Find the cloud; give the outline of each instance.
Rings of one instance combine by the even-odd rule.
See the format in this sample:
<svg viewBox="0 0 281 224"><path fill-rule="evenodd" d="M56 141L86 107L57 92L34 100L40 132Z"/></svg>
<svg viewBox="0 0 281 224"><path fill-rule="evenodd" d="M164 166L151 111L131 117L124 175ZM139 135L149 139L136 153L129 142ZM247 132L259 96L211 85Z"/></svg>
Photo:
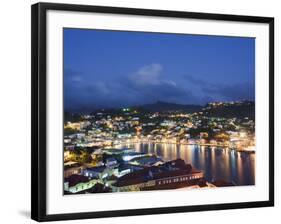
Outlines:
<svg viewBox="0 0 281 224"><path fill-rule="evenodd" d="M81 82L82 80L83 79L79 76L72 76L71 79L71 81L76 82Z"/></svg>
<svg viewBox="0 0 281 224"><path fill-rule="evenodd" d="M196 76L186 75L183 80L180 79L172 80L173 76L165 76L165 71L163 66L157 63L154 63L140 67L130 74L124 74L120 77L111 76L109 81L102 79L97 80L95 75L84 74L73 70L65 69L64 76L64 96L65 108L74 111L90 111L101 108L112 108L153 103L157 101L163 101L184 104L204 104L208 102L220 100L231 100L254 99L255 93L255 85L247 82L222 84L224 83L212 83L211 81L200 79Z"/></svg>
<svg viewBox="0 0 281 224"><path fill-rule="evenodd" d="M185 75L184 78L190 82L195 85L202 86L209 86L210 84L210 83L206 81L190 75Z"/></svg>
<svg viewBox="0 0 281 224"><path fill-rule="evenodd" d="M154 62L153 64L143 66L130 74L122 76L122 79L118 78L114 80L112 79L108 82L101 80L95 80L95 76L87 77L81 73L66 69L64 74L65 80L64 96L65 108L71 110L85 110L90 111L99 108L108 108L128 106L145 104L149 103L153 103L159 100L163 101L186 104L194 102L199 99L185 86L180 86L175 82L177 81L165 79L163 73L163 66Z"/></svg>
<svg viewBox="0 0 281 224"><path fill-rule="evenodd" d="M77 111L91 111L100 108L109 108L125 106L136 104L140 98L137 92L130 88L129 87L128 79L116 80L112 80L108 82L101 80L96 80L94 75L86 77L83 73L76 72L72 70L65 69L64 74L64 102L66 110Z"/></svg>
<svg viewBox="0 0 281 224"><path fill-rule="evenodd" d="M244 82L242 83L224 84L218 85L214 85L209 87L205 87L201 89L206 93L212 94L216 94L222 96L227 100L233 100L252 99L252 101L255 97L255 85L248 82Z"/></svg>
<svg viewBox="0 0 281 224"><path fill-rule="evenodd" d="M210 99L206 102L214 101L214 98L218 99L219 98L222 100L236 100L249 99L254 100L255 96L255 87L254 82L250 83L251 82L229 83L228 84L222 83L212 83L206 80L203 80L196 77L190 75L186 75L185 78L193 85L194 85L201 90L203 95L202 99Z"/></svg>
<svg viewBox="0 0 281 224"><path fill-rule="evenodd" d="M128 76L128 81L127 85L132 91L137 92L139 97L145 101L151 103L159 100L163 101L167 101L177 103L182 103L186 104L198 98L185 86L179 86L175 80L165 79L163 73L164 69L162 65L155 63L154 64L146 65L142 67L135 72Z"/></svg>
<svg viewBox="0 0 281 224"><path fill-rule="evenodd" d="M160 74L163 69L163 67L159 64L154 63L154 64L144 66L137 70L138 71L134 73L128 77L128 78L136 84L139 85L157 85L161 83L160 76Z"/></svg>

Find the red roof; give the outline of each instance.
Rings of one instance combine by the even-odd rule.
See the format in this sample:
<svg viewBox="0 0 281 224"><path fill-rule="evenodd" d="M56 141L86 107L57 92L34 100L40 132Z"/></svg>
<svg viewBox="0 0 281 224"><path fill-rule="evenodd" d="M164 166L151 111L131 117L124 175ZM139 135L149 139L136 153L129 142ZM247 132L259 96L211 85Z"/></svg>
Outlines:
<svg viewBox="0 0 281 224"><path fill-rule="evenodd" d="M149 181L150 180L155 180L172 177L178 176L182 176L200 172L192 167L190 164L185 164L184 160L178 159L177 160L171 161L166 163L161 166L159 166L145 167L144 169L127 174L119 178L115 185L116 186L128 186L137 184ZM170 169L166 168L168 167L172 167Z"/></svg>

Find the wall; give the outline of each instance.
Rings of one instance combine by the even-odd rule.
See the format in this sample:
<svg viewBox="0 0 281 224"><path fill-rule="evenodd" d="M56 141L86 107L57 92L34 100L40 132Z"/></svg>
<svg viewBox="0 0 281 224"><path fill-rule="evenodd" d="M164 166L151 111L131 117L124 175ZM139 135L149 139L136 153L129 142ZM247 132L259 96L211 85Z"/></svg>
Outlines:
<svg viewBox="0 0 281 224"><path fill-rule="evenodd" d="M1 25L0 46L1 64L0 69L1 73L0 78L0 103L1 124L0 128L1 144L1 174L0 181L8 184L0 184L0 223L35 223L29 219L30 211L30 5L36 1L25 1L21 0L7 1L1 1L1 17L0 21ZM227 1L223 0L202 1L176 0L169 1L159 0L87 0L72 0L64 1L60 2L73 3L135 7L203 12L237 14L265 16L274 16L276 27L275 45L276 67L275 71L276 77L276 86L281 84L279 75L280 73L280 66L278 62L280 61L280 42L281 38L280 31L280 6L278 0L269 1L231 0ZM125 223L149 223L153 222L162 223L172 223L186 221L193 223L247 223L261 222L265 223L278 218L280 211L280 190L276 187L276 207L274 208L265 208L223 211L202 212L178 214L161 215L107 219L77 221L61 222L60 223ZM280 115L276 117L276 153L275 158L280 158L280 124ZM276 88L276 115L281 114L281 110L279 97L281 93L281 90ZM276 185L280 187L280 162L276 166ZM8 183L17 183L12 185Z"/></svg>

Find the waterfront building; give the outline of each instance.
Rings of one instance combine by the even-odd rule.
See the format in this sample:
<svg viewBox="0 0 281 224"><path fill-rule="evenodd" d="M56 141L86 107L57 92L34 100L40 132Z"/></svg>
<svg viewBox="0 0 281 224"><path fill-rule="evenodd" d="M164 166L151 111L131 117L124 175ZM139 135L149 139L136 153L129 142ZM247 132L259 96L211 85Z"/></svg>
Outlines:
<svg viewBox="0 0 281 224"><path fill-rule="evenodd" d="M64 153L64 162L68 161L70 157L70 151L69 150L65 150Z"/></svg>
<svg viewBox="0 0 281 224"><path fill-rule="evenodd" d="M86 168L82 170L82 175L86 176L86 177L102 179L108 176L108 170L106 166L97 166L99 167L94 167Z"/></svg>
<svg viewBox="0 0 281 224"><path fill-rule="evenodd" d="M96 178L90 178L80 175L75 174L65 178L64 185L64 191L71 193L76 193L84 191L93 187L96 183L100 183L100 181Z"/></svg>
<svg viewBox="0 0 281 224"><path fill-rule="evenodd" d="M109 155L124 155L126 153L134 152L134 149L126 148L117 149L115 148L106 148L108 149L103 149L103 152Z"/></svg>
<svg viewBox="0 0 281 224"><path fill-rule="evenodd" d="M79 174L80 174L82 170L85 167L81 165L77 162L70 161L65 163L64 164L64 178L66 178L72 175Z"/></svg>
<svg viewBox="0 0 281 224"><path fill-rule="evenodd" d="M126 152L128 153L124 153L122 157L122 158L124 161L128 161L138 158L146 156L148 154L143 153L133 152Z"/></svg>
<svg viewBox="0 0 281 224"><path fill-rule="evenodd" d="M118 163L116 159L112 157L108 158L106 160L106 167L111 168L117 167L118 165Z"/></svg>
<svg viewBox="0 0 281 224"><path fill-rule="evenodd" d="M130 164L144 166L155 166L162 165L163 163L162 159L154 155L148 155L140 157L130 160L132 161L129 161Z"/></svg>
<svg viewBox="0 0 281 224"><path fill-rule="evenodd" d="M75 145L71 144L72 145L64 145L64 146L65 151L69 150L67 151L73 151L75 149Z"/></svg>
<svg viewBox="0 0 281 224"><path fill-rule="evenodd" d="M127 174L141 170L145 167L137 165L129 164L121 164L117 167L119 168L116 168L117 172L113 172L119 177L123 176Z"/></svg>
<svg viewBox="0 0 281 224"><path fill-rule="evenodd" d="M130 173L119 178L116 183L112 185L112 190L117 192L126 191L156 190L161 189L174 189L194 185L198 185L198 181L202 181L204 176L203 172L195 169L189 164L185 164L184 160L179 159L172 161L168 162L160 166L145 167L144 169L134 172Z"/></svg>
<svg viewBox="0 0 281 224"><path fill-rule="evenodd" d="M70 129L77 130L81 130L81 127L79 122L71 123L72 122L67 122L66 126L65 124L64 127L65 129L69 128Z"/></svg>
<svg viewBox="0 0 281 224"><path fill-rule="evenodd" d="M76 136L77 139L81 139L85 138L86 134L85 136L85 133L77 133Z"/></svg>
<svg viewBox="0 0 281 224"><path fill-rule="evenodd" d="M71 143L72 140L69 138L64 138L64 144L68 144Z"/></svg>

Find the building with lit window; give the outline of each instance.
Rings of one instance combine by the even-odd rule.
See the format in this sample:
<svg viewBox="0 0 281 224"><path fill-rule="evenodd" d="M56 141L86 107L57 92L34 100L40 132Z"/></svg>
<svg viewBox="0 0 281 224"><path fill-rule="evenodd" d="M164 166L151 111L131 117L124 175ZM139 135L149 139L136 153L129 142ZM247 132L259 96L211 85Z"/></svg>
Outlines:
<svg viewBox="0 0 281 224"><path fill-rule="evenodd" d="M145 167L144 169L134 172L130 173L119 178L116 183L111 186L114 192L131 191L153 190L168 189L173 189L185 187L194 185L198 185L198 182L202 181L204 177L203 172L195 169L189 164L185 164L184 160L179 159L167 162L160 166Z"/></svg>
<svg viewBox="0 0 281 224"><path fill-rule="evenodd" d="M72 175L76 174L80 174L84 167L84 166L81 165L77 162L70 161L65 163L64 164L64 178L66 178Z"/></svg>
<svg viewBox="0 0 281 224"><path fill-rule="evenodd" d="M65 178L64 185L64 191L71 193L78 193L84 191L93 187L96 183L100 183L100 181L96 178L91 178L80 175L75 174L73 175L72 175L67 178Z"/></svg>

